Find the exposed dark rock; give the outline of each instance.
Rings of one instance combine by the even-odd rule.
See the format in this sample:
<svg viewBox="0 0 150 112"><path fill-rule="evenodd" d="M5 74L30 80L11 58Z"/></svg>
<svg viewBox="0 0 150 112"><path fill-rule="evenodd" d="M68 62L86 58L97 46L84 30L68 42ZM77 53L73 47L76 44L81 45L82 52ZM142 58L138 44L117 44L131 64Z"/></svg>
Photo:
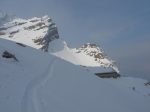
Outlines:
<svg viewBox="0 0 150 112"><path fill-rule="evenodd" d="M119 76L121 75L116 72L108 72L106 73L95 73L95 75L101 78L116 78L121 77Z"/></svg>
<svg viewBox="0 0 150 112"><path fill-rule="evenodd" d="M40 27L45 25L45 23L44 22L40 22L35 25Z"/></svg>
<svg viewBox="0 0 150 112"><path fill-rule="evenodd" d="M37 39L33 39L34 43L36 43L38 45L42 45L43 44L42 41L43 43L43 38L35 38Z"/></svg>
<svg viewBox="0 0 150 112"><path fill-rule="evenodd" d="M23 23L19 23L16 25L22 25L28 23L26 22L21 22Z"/></svg>
<svg viewBox="0 0 150 112"><path fill-rule="evenodd" d="M94 53L94 57L100 59L104 59L106 57L101 53L97 53L99 54Z"/></svg>
<svg viewBox="0 0 150 112"><path fill-rule="evenodd" d="M35 30L38 30L43 29L49 27L47 26L43 26L37 29Z"/></svg>
<svg viewBox="0 0 150 112"><path fill-rule="evenodd" d="M132 87L132 90L135 91L135 87Z"/></svg>
<svg viewBox="0 0 150 112"><path fill-rule="evenodd" d="M31 30L36 28L36 26L34 25L28 27L24 27L24 30Z"/></svg>
<svg viewBox="0 0 150 112"><path fill-rule="evenodd" d="M47 34L45 36L42 40L43 47L41 49L46 52L48 52L48 47L50 42L54 40L59 38L59 36L58 31L56 26L52 27L49 27ZM55 24L54 23L54 25L55 25Z"/></svg>
<svg viewBox="0 0 150 112"><path fill-rule="evenodd" d="M51 27L55 26L55 23L52 23L48 26Z"/></svg>
<svg viewBox="0 0 150 112"><path fill-rule="evenodd" d="M80 65L82 67L86 67L88 66Z"/></svg>
<svg viewBox="0 0 150 112"><path fill-rule="evenodd" d="M10 32L10 35L14 35L14 34L19 32L19 30L15 30L17 31Z"/></svg>
<svg viewBox="0 0 150 112"><path fill-rule="evenodd" d="M9 53L11 52L5 51L4 51L2 55L3 58L11 58L15 60L15 61L19 61L18 60L15 56L16 55Z"/></svg>
<svg viewBox="0 0 150 112"><path fill-rule="evenodd" d="M89 44L84 44L82 47L78 48L76 53L84 52L85 54L93 57L97 60L99 59L103 59L107 56L104 54L105 53L101 51L103 50L99 49L99 48L96 44L92 44L88 43ZM94 48L93 51L87 49L89 49L90 48Z"/></svg>
<svg viewBox="0 0 150 112"><path fill-rule="evenodd" d="M18 45L23 46L21 47L25 47L27 46L21 43L15 43Z"/></svg>
<svg viewBox="0 0 150 112"><path fill-rule="evenodd" d="M52 19L50 18L46 21L51 22L52 22Z"/></svg>
<svg viewBox="0 0 150 112"><path fill-rule="evenodd" d="M45 25L45 23L44 22L40 22L34 25L28 26L30 27L26 27L23 29L27 30L31 30L36 28L37 27L41 27Z"/></svg>
<svg viewBox="0 0 150 112"><path fill-rule="evenodd" d="M51 21L53 20L52 19L47 17L48 16L41 18L37 18L37 19L35 18L31 20L29 20L31 23L32 21L32 24L25 26L23 26L24 31L25 30L34 31L36 32L38 30L44 29L43 32L46 35L39 36L31 40L35 43L35 44L40 45L40 49L46 52L48 51L48 49L50 42L54 40L59 38L59 36L57 28L55 23ZM18 26L16 29L18 28L21 30L18 30L12 31L10 30L11 31L7 34L9 34L8 37L11 38L15 37L15 34L19 32L21 32L22 26L20 29L19 26L19 25L22 25L28 23L28 21L23 21L19 22L21 21L17 22L19 21L15 21L11 22L9 25L8 23L7 29L9 29L9 28ZM5 34L3 30L6 30L6 28L2 27L0 27L0 35L4 35ZM24 47L24 45L20 43L15 43L19 45L20 45Z"/></svg>
<svg viewBox="0 0 150 112"><path fill-rule="evenodd" d="M146 86L150 86L150 82L147 82L143 84Z"/></svg>

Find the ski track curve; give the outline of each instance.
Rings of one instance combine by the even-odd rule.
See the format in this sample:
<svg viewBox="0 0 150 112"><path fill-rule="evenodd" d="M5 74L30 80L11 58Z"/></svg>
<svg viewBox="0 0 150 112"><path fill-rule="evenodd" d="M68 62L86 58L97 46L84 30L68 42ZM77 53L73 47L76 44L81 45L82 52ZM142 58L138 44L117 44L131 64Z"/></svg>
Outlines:
<svg viewBox="0 0 150 112"><path fill-rule="evenodd" d="M55 63L57 59L55 58L53 58L51 62L50 60L50 62L44 73L35 77L34 79L30 81L28 85L26 86L24 94L22 101L21 108L22 108L22 112L44 112L42 108L41 107L40 102L37 95L37 89L42 86L44 86L44 85L47 81L49 79L53 76L53 71Z"/></svg>

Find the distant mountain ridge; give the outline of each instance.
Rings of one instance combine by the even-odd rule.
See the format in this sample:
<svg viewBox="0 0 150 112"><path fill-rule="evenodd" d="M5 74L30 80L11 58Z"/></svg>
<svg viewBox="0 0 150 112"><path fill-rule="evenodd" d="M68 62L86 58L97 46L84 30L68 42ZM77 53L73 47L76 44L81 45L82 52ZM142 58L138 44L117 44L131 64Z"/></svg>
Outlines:
<svg viewBox="0 0 150 112"><path fill-rule="evenodd" d="M114 62L115 61L110 60L104 53L102 49L95 44L88 43L78 48L69 48L66 42L62 40L59 36L58 29L56 25L49 16L43 16L45 17L37 18L39 17L34 17L30 19L26 19L16 18L9 22L4 24L1 28L0 26L0 38L2 38L10 40L30 46L34 48L43 50L43 51L51 53L56 56L61 58L74 64L89 67L97 67L108 68L112 68L112 71L117 71L115 72L119 73L119 71L117 67Z"/></svg>
<svg viewBox="0 0 150 112"><path fill-rule="evenodd" d="M48 48L49 42L55 39L58 39L59 37L56 25L52 21L52 19L47 16L43 16L45 17L39 18L35 17L31 19L26 19L28 20L17 18L12 21L5 24L0 28L0 33L3 38L18 42L23 43L30 46L38 49L42 49L44 51L48 51Z"/></svg>

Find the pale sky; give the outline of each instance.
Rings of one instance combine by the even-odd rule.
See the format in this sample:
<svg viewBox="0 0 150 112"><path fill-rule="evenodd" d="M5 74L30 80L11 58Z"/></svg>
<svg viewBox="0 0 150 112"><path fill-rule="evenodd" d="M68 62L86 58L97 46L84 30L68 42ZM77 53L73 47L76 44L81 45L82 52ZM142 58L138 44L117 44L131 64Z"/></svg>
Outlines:
<svg viewBox="0 0 150 112"><path fill-rule="evenodd" d="M93 42L98 44L104 49L105 53L113 59L117 61L122 75L136 76L144 78L150 80L150 0L0 0L0 11L6 12L10 14L14 14L18 17L25 18L30 18L36 16L40 17L45 15L49 15L51 17L58 27L59 33L61 38L65 39L71 46L69 47L77 47L85 43L89 42Z"/></svg>

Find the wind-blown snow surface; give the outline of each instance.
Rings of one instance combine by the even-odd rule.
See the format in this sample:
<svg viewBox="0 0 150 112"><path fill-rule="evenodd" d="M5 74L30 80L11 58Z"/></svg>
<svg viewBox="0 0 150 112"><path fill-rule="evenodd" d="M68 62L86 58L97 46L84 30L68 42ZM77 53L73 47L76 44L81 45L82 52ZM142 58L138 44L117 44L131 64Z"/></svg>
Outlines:
<svg viewBox="0 0 150 112"><path fill-rule="evenodd" d="M0 112L150 112L150 86L145 86L144 84L146 80L135 78L126 77L122 77L117 79L101 79L90 73L86 71L80 67L66 62L51 55L29 47L23 47L7 40L0 39ZM18 60L18 62L12 59L6 59L1 56L5 50L15 55Z"/></svg>

